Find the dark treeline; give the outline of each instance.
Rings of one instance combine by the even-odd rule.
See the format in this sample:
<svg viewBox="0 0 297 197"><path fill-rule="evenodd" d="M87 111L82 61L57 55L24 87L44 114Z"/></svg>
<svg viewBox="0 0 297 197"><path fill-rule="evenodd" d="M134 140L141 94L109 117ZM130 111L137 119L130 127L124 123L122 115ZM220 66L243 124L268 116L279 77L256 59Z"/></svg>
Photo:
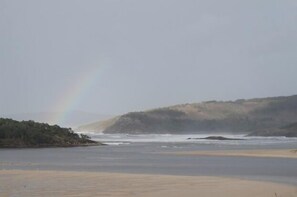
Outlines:
<svg viewBox="0 0 297 197"><path fill-rule="evenodd" d="M79 135L73 132L71 128L61 128L60 126L56 125L51 126L51 125L44 123L39 123L32 121L17 121L9 119L0 118L0 147L45 147L64 146L78 146L88 144L97 143L91 140L90 140L88 136L83 134Z"/></svg>

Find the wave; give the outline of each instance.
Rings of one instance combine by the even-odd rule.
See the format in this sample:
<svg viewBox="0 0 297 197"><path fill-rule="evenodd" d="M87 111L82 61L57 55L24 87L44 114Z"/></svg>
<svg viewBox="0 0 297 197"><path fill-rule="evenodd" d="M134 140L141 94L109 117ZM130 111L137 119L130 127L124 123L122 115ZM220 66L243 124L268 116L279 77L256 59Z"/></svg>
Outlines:
<svg viewBox="0 0 297 197"><path fill-rule="evenodd" d="M184 134L180 135L174 134L143 134L139 135L123 134L101 134L95 133L97 134L90 134L93 140L97 140L107 144L114 145L121 145L129 143L150 143L148 142L156 143L160 142L167 143L188 143L211 144L220 144L245 145L243 144L251 145L255 144L256 145L266 144L285 143L297 143L297 138L277 137L257 137L241 135L225 134L224 135L220 134L211 134L211 136L217 135L222 136L227 138L244 139L242 140L220 140L198 139L194 138L202 138L209 137L209 134Z"/></svg>
<svg viewBox="0 0 297 197"><path fill-rule="evenodd" d="M125 145L131 144L132 143L124 142L104 142L105 145L110 145L114 146Z"/></svg>

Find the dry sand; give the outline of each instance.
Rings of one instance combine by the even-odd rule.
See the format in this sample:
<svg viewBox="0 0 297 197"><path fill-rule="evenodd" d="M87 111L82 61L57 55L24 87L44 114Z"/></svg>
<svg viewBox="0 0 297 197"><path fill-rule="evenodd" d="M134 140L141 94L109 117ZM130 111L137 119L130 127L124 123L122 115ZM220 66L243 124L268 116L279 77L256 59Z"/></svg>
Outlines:
<svg viewBox="0 0 297 197"><path fill-rule="evenodd" d="M271 149L267 150L226 150L206 151L195 151L181 152L165 153L168 154L182 155L199 156L235 156L254 157L265 157L284 158L297 158L297 150L285 149Z"/></svg>
<svg viewBox="0 0 297 197"><path fill-rule="evenodd" d="M130 196L141 197L186 197L190 196L197 197L264 197L297 197L297 187L273 183L244 180L218 177L192 176L194 177L186 176L149 175L131 174L104 173L94 172L76 172L54 171L32 171L10 170L2 170L0 173L0 197L57 197L61 196L70 197L102 197L106 196L113 197L126 197Z"/></svg>

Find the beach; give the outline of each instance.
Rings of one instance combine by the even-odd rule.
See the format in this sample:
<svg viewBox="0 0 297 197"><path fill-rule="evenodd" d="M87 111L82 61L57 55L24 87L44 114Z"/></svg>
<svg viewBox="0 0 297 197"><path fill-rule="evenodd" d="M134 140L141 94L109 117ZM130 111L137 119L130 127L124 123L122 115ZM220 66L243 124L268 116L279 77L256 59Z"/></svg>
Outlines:
<svg viewBox="0 0 297 197"><path fill-rule="evenodd" d="M106 196L115 197L141 196L146 197L169 197L192 196L207 197L211 196L230 197L273 197L277 196L288 197L293 197L297 196L297 187L293 186L273 183L230 178L203 176L181 176L159 175L130 174L120 173L79 172L53 171L35 171L13 170L0 170L0 193L2 197L10 197L14 196L31 197L39 196L48 197L54 196L81 197Z"/></svg>

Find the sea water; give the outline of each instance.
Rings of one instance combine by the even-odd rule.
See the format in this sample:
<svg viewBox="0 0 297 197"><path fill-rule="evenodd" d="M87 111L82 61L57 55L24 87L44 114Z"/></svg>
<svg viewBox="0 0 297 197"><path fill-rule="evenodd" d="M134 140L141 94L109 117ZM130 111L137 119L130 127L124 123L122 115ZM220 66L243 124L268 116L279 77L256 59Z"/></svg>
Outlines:
<svg viewBox="0 0 297 197"><path fill-rule="evenodd" d="M149 135L104 134L91 133L92 139L97 140L110 145L102 146L63 148L39 148L17 149L0 149L0 170L8 169L37 170L57 170L107 172L134 173L162 174L196 176L219 176L236 177L257 180L264 180L287 183L297 185L297 159L287 158L269 158L213 156L185 156L170 154L166 154L169 152L207 150L228 150L251 149L297 149L297 138L273 137L247 137L243 135L220 135L225 137L234 138L239 138L245 140L225 140L221 141L217 140L189 139L190 138L202 138L209 135L186 134L188 135L157 135L153 134Z"/></svg>
<svg viewBox="0 0 297 197"><path fill-rule="evenodd" d="M280 136L282 137L259 137L242 135L224 134L212 134L211 136L221 136L227 138L236 139L240 140L216 140L202 139L210 136L209 134L185 134L181 135L173 134L139 134L135 135L131 134L114 134L92 133L86 133L94 140L100 141L106 144L111 145L126 145L136 143L168 143L173 144L171 143L182 144L194 144L198 145L200 144L227 145L250 146L264 146L271 147L275 146L276 148L282 146L286 148L292 147L295 148L297 144L297 138L291 138Z"/></svg>

